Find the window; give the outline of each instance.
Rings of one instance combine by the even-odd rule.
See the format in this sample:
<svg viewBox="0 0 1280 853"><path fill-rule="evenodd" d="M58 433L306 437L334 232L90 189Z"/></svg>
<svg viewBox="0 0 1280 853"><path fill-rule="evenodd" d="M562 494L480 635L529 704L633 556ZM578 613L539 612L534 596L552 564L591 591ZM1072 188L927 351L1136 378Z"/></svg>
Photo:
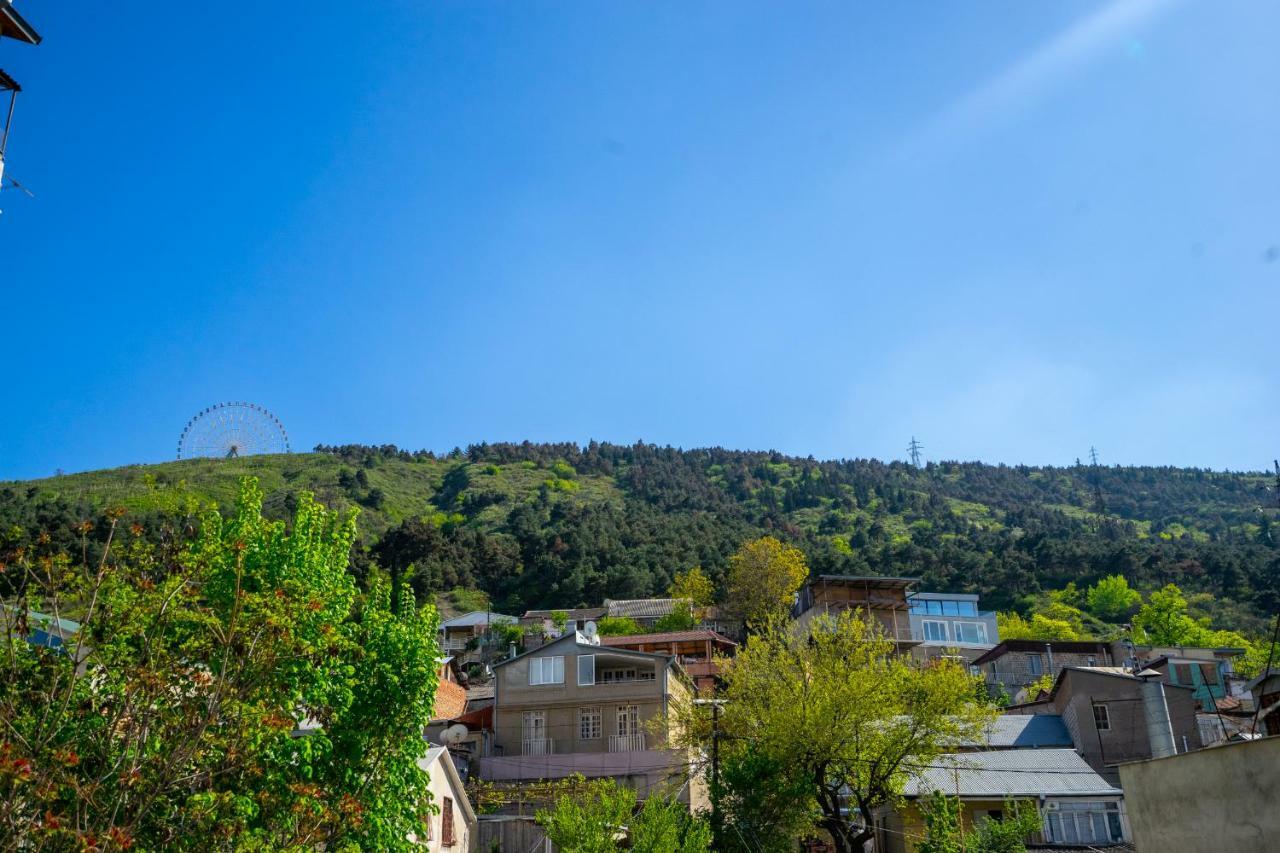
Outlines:
<svg viewBox="0 0 1280 853"><path fill-rule="evenodd" d="M1199 666L1203 683L1207 685L1212 685L1216 686L1219 682L1218 673L1216 665L1211 663L1201 663Z"/></svg>
<svg viewBox="0 0 1280 853"><path fill-rule="evenodd" d="M922 620L922 627L925 641L944 642L948 640L947 626L946 622L938 620Z"/></svg>
<svg viewBox="0 0 1280 853"><path fill-rule="evenodd" d="M1107 843L1122 841L1123 837L1118 804L1114 802L1087 801L1079 802L1060 802L1049 801L1043 814L1046 840L1056 843L1075 844Z"/></svg>
<svg viewBox="0 0 1280 853"><path fill-rule="evenodd" d="M453 802L451 798L447 797L442 797L442 828L441 833L442 837L441 841L443 846L453 846L456 842L454 827Z"/></svg>
<svg viewBox="0 0 1280 853"><path fill-rule="evenodd" d="M960 642L977 643L987 643L986 623L956 622L953 625L956 636L956 640Z"/></svg>
<svg viewBox="0 0 1280 853"><path fill-rule="evenodd" d="M601 738L602 722L602 710L598 707L584 707L579 709L579 736L581 740L592 740Z"/></svg>
<svg viewBox="0 0 1280 853"><path fill-rule="evenodd" d="M1174 665L1175 683L1184 686L1193 686L1192 666L1188 663L1180 663Z"/></svg>
<svg viewBox="0 0 1280 853"><path fill-rule="evenodd" d="M617 707L616 713L617 735L621 737L633 736L639 733L639 710L638 705L625 705Z"/></svg>
<svg viewBox="0 0 1280 853"><path fill-rule="evenodd" d="M926 613L927 609L925 601L912 598L909 603L909 612L912 614L921 615Z"/></svg>
<svg viewBox="0 0 1280 853"><path fill-rule="evenodd" d="M959 615L959 611L958 602L954 601L942 601L942 615L956 616Z"/></svg>
<svg viewBox="0 0 1280 853"><path fill-rule="evenodd" d="M1096 728L1100 731L1109 731L1110 729L1108 708L1105 704L1095 703L1092 707Z"/></svg>
<svg viewBox="0 0 1280 853"><path fill-rule="evenodd" d="M579 686L587 686L595 684L595 655L577 655L577 682Z"/></svg>
<svg viewBox="0 0 1280 853"><path fill-rule="evenodd" d="M530 659L529 664L529 685L562 684L564 680L563 666L564 662L563 656L548 656Z"/></svg>
<svg viewBox="0 0 1280 853"><path fill-rule="evenodd" d="M1032 676L1037 677L1043 673L1043 667L1042 656L1038 654L1033 654L1028 656L1029 669Z"/></svg>
<svg viewBox="0 0 1280 853"><path fill-rule="evenodd" d="M522 717L523 737L526 741L542 739L546 734L546 711L524 711Z"/></svg>
<svg viewBox="0 0 1280 853"><path fill-rule="evenodd" d="M942 615L942 602L934 600L926 601L927 613L930 615Z"/></svg>
<svg viewBox="0 0 1280 853"><path fill-rule="evenodd" d="M958 603L959 616L976 617L977 615L977 611L976 604L971 601L962 601Z"/></svg>

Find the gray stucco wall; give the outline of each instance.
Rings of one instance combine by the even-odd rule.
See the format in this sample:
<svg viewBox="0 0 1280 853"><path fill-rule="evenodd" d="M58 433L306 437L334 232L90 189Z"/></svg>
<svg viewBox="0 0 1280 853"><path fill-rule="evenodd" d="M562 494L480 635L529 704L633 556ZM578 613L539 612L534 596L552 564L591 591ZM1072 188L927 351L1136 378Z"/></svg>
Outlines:
<svg viewBox="0 0 1280 853"><path fill-rule="evenodd" d="M1280 764L1280 737L1216 747L1177 756L1121 765L1120 774L1133 840L1138 850L1165 853L1190 853L1210 850L1233 851L1274 851L1280 843Z"/></svg>

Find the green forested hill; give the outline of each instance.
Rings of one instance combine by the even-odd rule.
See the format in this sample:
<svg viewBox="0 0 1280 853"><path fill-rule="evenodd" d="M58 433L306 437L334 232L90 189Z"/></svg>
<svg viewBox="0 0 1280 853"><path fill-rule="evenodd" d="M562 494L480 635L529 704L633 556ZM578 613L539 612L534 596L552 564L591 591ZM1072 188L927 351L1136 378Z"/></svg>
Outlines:
<svg viewBox="0 0 1280 853"><path fill-rule="evenodd" d="M257 475L267 495L267 511L285 518L298 491L310 490L331 507L359 507L361 538L353 564L361 575L377 564L407 567L420 596L459 586L483 588L507 611L660 593L674 572L698 564L718 579L730 554L746 539L767 531L802 546L814 571L922 576L929 588L979 592L987 607L1008 609L1037 592L1120 572L1142 589L1175 582L1188 591L1212 594L1201 606L1216 622L1255 631L1280 598L1280 530L1268 476L1171 468L1015 467L943 462L920 468L871 460L817 461L773 453L628 445L476 445L446 456L359 446L323 448L311 454L171 462L0 485L0 535L10 550L40 530L74 543L74 525L111 505L124 506L143 527L163 527L201 503L231 501L240 476Z"/></svg>

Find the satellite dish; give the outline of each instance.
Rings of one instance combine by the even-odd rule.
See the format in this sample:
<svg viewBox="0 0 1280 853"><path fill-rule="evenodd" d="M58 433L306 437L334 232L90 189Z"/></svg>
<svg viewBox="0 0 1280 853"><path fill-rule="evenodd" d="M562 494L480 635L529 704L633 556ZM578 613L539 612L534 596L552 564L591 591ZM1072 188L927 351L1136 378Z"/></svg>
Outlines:
<svg viewBox="0 0 1280 853"><path fill-rule="evenodd" d="M458 744L468 735L469 729L464 724L455 724L444 730L441 735L441 739L444 745L449 746Z"/></svg>
<svg viewBox="0 0 1280 853"><path fill-rule="evenodd" d="M583 633L585 637L592 638L598 634L598 627L595 622L588 620L583 627Z"/></svg>

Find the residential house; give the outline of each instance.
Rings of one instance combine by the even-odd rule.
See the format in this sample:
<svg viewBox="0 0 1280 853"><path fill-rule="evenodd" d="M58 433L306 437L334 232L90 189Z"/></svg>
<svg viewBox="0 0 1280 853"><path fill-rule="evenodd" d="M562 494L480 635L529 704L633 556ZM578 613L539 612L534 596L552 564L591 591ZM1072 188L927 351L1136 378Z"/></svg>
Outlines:
<svg viewBox="0 0 1280 853"><path fill-rule="evenodd" d="M983 675L989 691L996 696L1002 691L1013 698L1024 688L1040 679L1047 673L1056 678L1064 668L1071 666L1112 666L1115 662L1110 645L1105 643L1090 641L1065 641L1005 640L971 662Z"/></svg>
<svg viewBox="0 0 1280 853"><path fill-rule="evenodd" d="M923 661L944 657L957 657L969 663L993 648L999 641L997 622L995 612L979 611L977 594L963 594L914 592L908 597L909 617L912 637L920 643L913 650L913 655Z"/></svg>
<svg viewBox="0 0 1280 853"><path fill-rule="evenodd" d="M722 665L717 658L730 657L736 650L738 644L713 631L702 629L686 631L600 637L601 646L674 656L691 679L699 692L715 690Z"/></svg>
<svg viewBox="0 0 1280 853"><path fill-rule="evenodd" d="M1256 710L1257 727L1255 732L1268 736L1280 735L1280 670L1273 668L1253 679L1247 685L1253 696Z"/></svg>
<svg viewBox="0 0 1280 853"><path fill-rule="evenodd" d="M1204 711L1213 711L1217 700L1228 696L1228 682L1234 676L1233 659L1244 653L1245 649L1229 647L1218 648L1139 646L1121 641L1113 645L1113 651L1120 662L1128 658L1133 668L1150 668L1161 672L1166 683L1192 688L1197 702Z"/></svg>
<svg viewBox="0 0 1280 853"><path fill-rule="evenodd" d="M996 717L983 731L979 739L958 745L960 750L967 751L985 751L997 749L1022 749L1073 748L1075 745L1071 735L1062 719L1061 715L1045 713L1041 714L1006 714Z"/></svg>
<svg viewBox="0 0 1280 853"><path fill-rule="evenodd" d="M480 778L495 782L561 778L577 773L589 778L610 777L634 787L642 798L659 789L674 789L682 801L699 808L705 804L705 785L688 752L669 747L663 721L672 704L692 699L694 687L674 656L609 647L576 632L571 632L539 648L495 664L495 703L491 706L493 739L490 754L480 760Z"/></svg>
<svg viewBox="0 0 1280 853"><path fill-rule="evenodd" d="M906 651L919 642L912 636L908 599L911 588L918 580L909 578L830 575L817 575L811 577L799 591L792 613L798 628L807 631L813 620L823 614L835 615L846 610L860 611L865 619L871 619L880 626L886 636L897 644L900 651Z"/></svg>
<svg viewBox="0 0 1280 853"><path fill-rule="evenodd" d="M439 629L441 651L447 654L456 656L462 664L485 659L485 651L494 652L493 648L486 649L484 640L490 635L491 627L498 624L515 624L519 622L516 617L487 611L474 611L441 622ZM496 652L500 654L506 650L501 649Z"/></svg>
<svg viewBox="0 0 1280 853"><path fill-rule="evenodd" d="M1073 744L1090 766L1114 783L1119 779L1117 768L1121 763L1150 758L1154 753L1149 733L1146 704L1149 699L1143 689L1146 680L1119 667L1063 667L1049 693L1036 701L1007 708L1006 714L1051 714L1059 716L1070 734ZM1201 745L1195 702L1191 688L1162 684L1175 751L1182 752L1200 749Z"/></svg>
<svg viewBox="0 0 1280 853"><path fill-rule="evenodd" d="M1280 809L1275 808L1280 796L1280 738L1263 738L1226 744L1194 752L1127 764L1119 768L1128 816L1137 850L1164 853L1201 853L1205 851L1275 851L1280 834Z"/></svg>
<svg viewBox="0 0 1280 853"><path fill-rule="evenodd" d="M1008 799L1025 801L1040 812L1043 830L1030 840L1035 843L1067 846L1086 845L1092 850L1118 850L1129 838L1122 790L1095 772L1074 749L1049 747L1032 749L1010 748L946 754L915 770L904 788L905 805L896 810L885 809L876 821L876 850L888 853L914 853L925 834L925 822L918 804L936 790L959 798L964 806L962 817L965 833L971 833L984 820L1002 818Z"/></svg>
<svg viewBox="0 0 1280 853"><path fill-rule="evenodd" d="M414 842L430 851L449 851L453 853L470 853L476 849L476 837L477 817L470 803L461 778L448 751L444 747L432 746L418 762L418 767L428 774L428 785L438 812L427 816L426 838L412 838Z"/></svg>
<svg viewBox="0 0 1280 853"><path fill-rule="evenodd" d="M545 642L559 637L566 631L584 631L588 622L597 622L608 613L606 607L593 607L589 608L573 608L545 610L529 610L518 620L525 633L525 649L535 648ZM555 624L557 614L562 614L566 620L565 629L558 629Z"/></svg>

